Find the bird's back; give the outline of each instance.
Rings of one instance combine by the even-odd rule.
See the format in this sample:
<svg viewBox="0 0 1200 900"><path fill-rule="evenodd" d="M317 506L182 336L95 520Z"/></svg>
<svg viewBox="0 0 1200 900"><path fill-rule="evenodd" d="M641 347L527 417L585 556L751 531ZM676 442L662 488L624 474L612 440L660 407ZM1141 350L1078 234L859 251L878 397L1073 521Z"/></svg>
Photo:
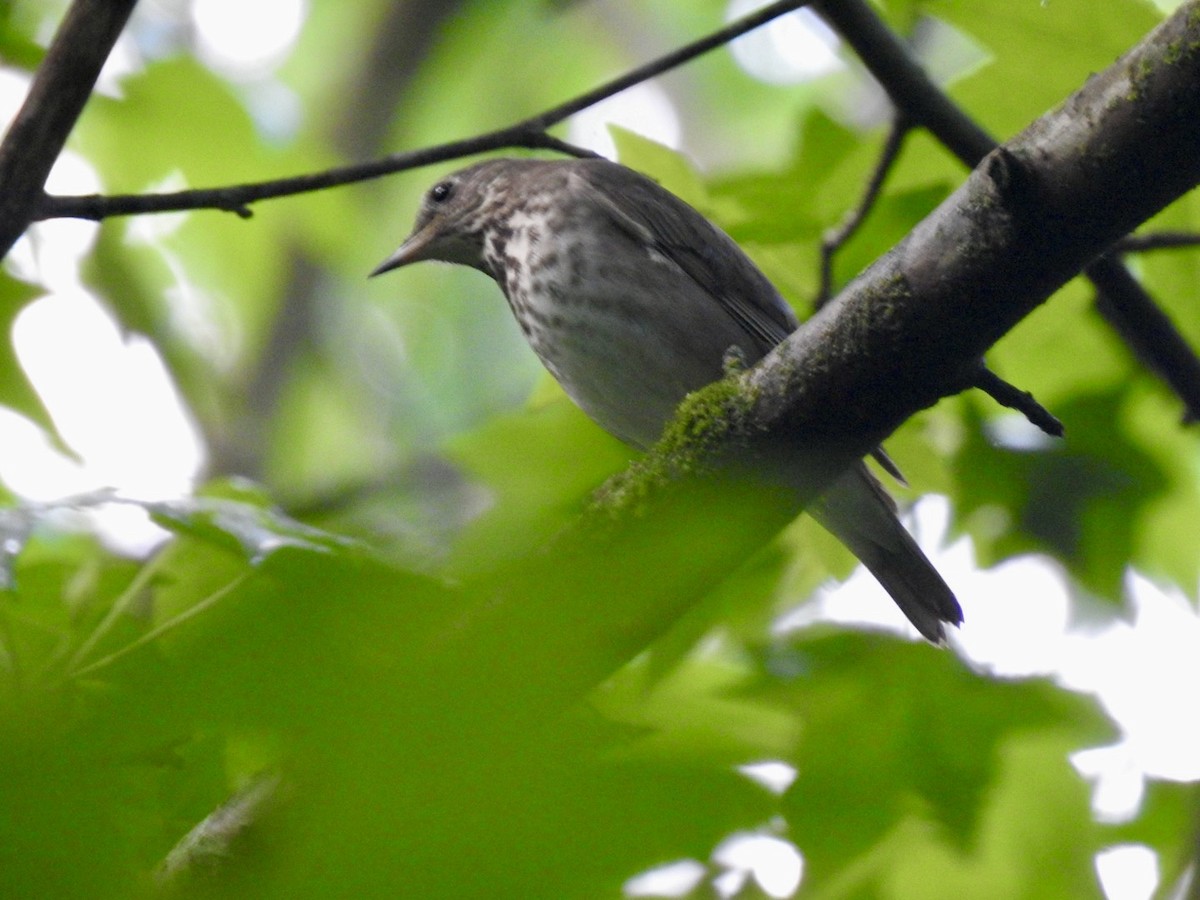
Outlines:
<svg viewBox="0 0 1200 900"><path fill-rule="evenodd" d="M654 442L684 396L722 377L725 358L732 350L750 364L758 360L796 326L794 316L770 283L730 239L688 205L643 176L604 160L533 163L516 175L527 183L516 186L528 200L510 219L505 235L503 288L533 348L575 402L608 431L641 448ZM563 187L551 206L541 201L536 186L549 180Z"/></svg>

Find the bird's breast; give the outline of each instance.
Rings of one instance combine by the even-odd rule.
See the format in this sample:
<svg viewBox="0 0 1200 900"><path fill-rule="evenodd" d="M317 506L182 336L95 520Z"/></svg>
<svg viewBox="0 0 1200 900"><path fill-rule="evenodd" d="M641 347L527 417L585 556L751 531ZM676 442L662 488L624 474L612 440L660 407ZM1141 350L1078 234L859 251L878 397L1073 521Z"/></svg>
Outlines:
<svg viewBox="0 0 1200 900"><path fill-rule="evenodd" d="M511 219L508 233L485 248L514 314L531 347L573 400L602 427L626 442L643 447L655 442L683 396L721 377L725 352L735 345L752 354L744 333L714 300L669 260L595 229L573 228L569 220L554 222L551 217L527 214Z"/></svg>

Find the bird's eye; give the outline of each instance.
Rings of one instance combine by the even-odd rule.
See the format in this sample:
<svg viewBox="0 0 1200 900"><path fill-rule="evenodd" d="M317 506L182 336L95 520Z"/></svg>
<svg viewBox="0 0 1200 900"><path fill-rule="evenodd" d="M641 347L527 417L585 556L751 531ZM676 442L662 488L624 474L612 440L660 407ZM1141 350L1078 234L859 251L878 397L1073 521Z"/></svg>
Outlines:
<svg viewBox="0 0 1200 900"><path fill-rule="evenodd" d="M454 189L454 184L450 181L444 181L437 184L430 189L429 196L432 201L436 203L441 203L446 201L452 196Z"/></svg>

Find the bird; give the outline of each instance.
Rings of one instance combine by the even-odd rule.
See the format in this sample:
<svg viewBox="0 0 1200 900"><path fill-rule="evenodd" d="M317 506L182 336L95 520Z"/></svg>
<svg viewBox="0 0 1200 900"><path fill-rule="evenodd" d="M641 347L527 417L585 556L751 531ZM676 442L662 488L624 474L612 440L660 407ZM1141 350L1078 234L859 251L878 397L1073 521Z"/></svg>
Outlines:
<svg viewBox="0 0 1200 900"><path fill-rule="evenodd" d="M732 358L752 366L800 325L792 308L734 240L693 207L651 179L621 164L599 158L541 159L491 158L439 179L423 196L411 235L370 274L374 276L421 261L431 260L471 267L496 281L529 345L572 400L600 427L636 449L647 450L657 441L686 395L722 378ZM897 518L895 502L861 460L840 476L808 511L869 569L921 635L937 644L945 644L945 624L960 625L964 615L954 593Z"/></svg>

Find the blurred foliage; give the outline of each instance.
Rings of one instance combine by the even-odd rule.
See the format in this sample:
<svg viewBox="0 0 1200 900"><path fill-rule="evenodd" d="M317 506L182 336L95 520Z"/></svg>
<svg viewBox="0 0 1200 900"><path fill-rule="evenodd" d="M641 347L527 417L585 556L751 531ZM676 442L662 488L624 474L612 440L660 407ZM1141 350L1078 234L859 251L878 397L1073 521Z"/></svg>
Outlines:
<svg viewBox="0 0 1200 900"><path fill-rule="evenodd" d="M631 457L572 407L532 360L493 285L476 273L429 266L368 284L364 276L403 237L432 171L258 205L249 223L215 212L104 223L81 274L89 291L129 333L147 336L162 357L209 449L208 488L146 509L173 536L145 561L123 558L79 525L80 510L104 497L38 505L4 494L0 541L0 897L614 897L634 874L675 860L697 859L706 873L689 896L710 897L726 867L712 854L731 833L793 840L806 859L801 897L1098 897L1093 854L1121 840L1158 850L1166 879L1181 875L1198 799L1195 785L1154 784L1136 818L1118 826L1096 822L1069 753L1116 738L1096 704L1046 679L1004 680L976 670L952 653L882 634L814 626L782 632L775 624L852 561L805 520L714 583L663 583L664 609L643 622L570 570L534 585L545 543L577 519L592 491ZM401 66L371 66L372 51L413 3L313 1L299 41L275 73L237 79L195 57L184 4L143 4L130 26L132 66L116 95L94 98L71 141L112 193L225 184L304 172L340 162L366 120L392 122L384 152L461 137L526 116L721 24L723 2L462 2ZM1200 479L1195 433L1179 427L1179 407L1090 312L1089 286L1075 281L1001 342L990 359L1003 376L1035 391L1068 425L1063 443L1021 442L986 398L956 397L912 420L889 444L917 493L944 492L984 565L1039 551L1118 616L1129 566L1196 595ZM853 71L796 86L758 83L721 50L660 81L682 117L686 155L615 128L621 160L656 177L727 227L804 315L817 291L818 241L857 201L884 139L885 111ZM940 17L977 59L950 82L953 95L1001 137L1024 126L1135 42L1156 20L1146 3L1039 2L896 0L887 10L901 29ZM841 284L895 242L956 185L962 171L924 135L913 135L864 228L835 261ZM1192 342L1200 344L1200 253L1163 251L1134 264ZM721 520L701 530L643 534L645 555L587 561L630 589L675 576L653 556L705 552ZM9 68L32 70L57 8L20 1L0 4L0 54ZM0 351L0 402L63 444L8 341ZM4 274L0 292L6 326L45 288ZM739 768L770 759L795 767L793 783L769 790ZM1200 201L1189 196L1148 226L1196 230ZM562 587L555 613L506 616L524 598ZM372 108L387 78L398 108ZM751 880L737 896L763 896Z"/></svg>

